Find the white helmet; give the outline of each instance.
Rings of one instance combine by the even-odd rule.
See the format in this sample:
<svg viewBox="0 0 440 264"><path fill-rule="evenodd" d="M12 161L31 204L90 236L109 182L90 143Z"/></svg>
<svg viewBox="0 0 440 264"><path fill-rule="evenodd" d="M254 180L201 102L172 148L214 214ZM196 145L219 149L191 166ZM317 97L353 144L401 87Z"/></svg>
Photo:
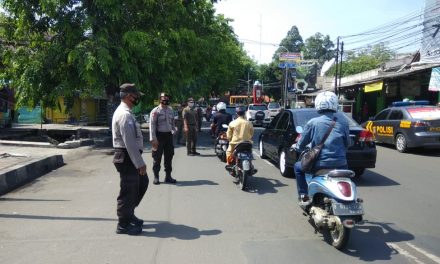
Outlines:
<svg viewBox="0 0 440 264"><path fill-rule="evenodd" d="M217 111L224 110L226 110L226 104L223 102L219 102L217 105Z"/></svg>
<svg viewBox="0 0 440 264"><path fill-rule="evenodd" d="M315 99L315 108L319 111L328 110L336 112L338 108L338 98L334 92L327 91L319 93Z"/></svg>

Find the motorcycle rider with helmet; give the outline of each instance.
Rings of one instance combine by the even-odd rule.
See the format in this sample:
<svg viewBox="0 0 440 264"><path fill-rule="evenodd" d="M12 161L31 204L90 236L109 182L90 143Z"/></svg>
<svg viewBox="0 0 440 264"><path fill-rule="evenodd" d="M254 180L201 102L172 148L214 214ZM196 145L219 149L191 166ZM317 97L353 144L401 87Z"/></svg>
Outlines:
<svg viewBox="0 0 440 264"><path fill-rule="evenodd" d="M229 124L232 120L232 116L228 113L226 111L226 104L223 102L219 102L217 105L217 109L218 111L213 118L213 120L211 126L214 132L214 136L218 138L219 133L225 129L221 126L224 124L229 125Z"/></svg>
<svg viewBox="0 0 440 264"><path fill-rule="evenodd" d="M314 164L313 171L315 172L321 169L347 169L346 153L350 143L349 126L348 121L337 113L338 107L338 98L334 92L326 91L318 94L315 100L315 107L321 116L309 120L305 126L299 141L290 147L299 152L303 151L309 143L311 148L321 143L324 137L332 124L332 121L336 118L334 127L325 141L322 149ZM308 191L308 186L305 178L305 174L301 166L301 162L299 161L294 164L294 169L296 177L297 189L300 202L305 203L309 202Z"/></svg>
<svg viewBox="0 0 440 264"><path fill-rule="evenodd" d="M227 133L227 137L229 141L229 145L226 152L227 160L227 164L225 168L229 171L232 171L234 164L234 157L231 155L236 146L238 144L245 141L249 141L252 142L253 135L254 133L254 129L252 123L246 120L244 116L246 111L244 106L237 106L236 109L237 119L229 123ZM254 169L254 174L256 171Z"/></svg>

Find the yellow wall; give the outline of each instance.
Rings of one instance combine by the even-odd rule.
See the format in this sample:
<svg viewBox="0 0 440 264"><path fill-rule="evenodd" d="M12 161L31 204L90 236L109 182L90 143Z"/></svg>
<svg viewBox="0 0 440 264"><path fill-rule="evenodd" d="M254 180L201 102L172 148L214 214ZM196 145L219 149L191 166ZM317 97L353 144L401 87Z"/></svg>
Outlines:
<svg viewBox="0 0 440 264"><path fill-rule="evenodd" d="M81 119L81 103L83 102L85 103L85 107L84 111L87 118L87 122L96 121L96 116L97 106L94 99L89 98L85 99L78 98L74 98L74 101L71 115L78 123ZM65 106L63 97L59 97L58 102L61 107L61 112L58 107L52 108L46 108L45 112L46 114L46 118L51 120L54 123L63 123L69 119L69 114L64 112L66 108Z"/></svg>

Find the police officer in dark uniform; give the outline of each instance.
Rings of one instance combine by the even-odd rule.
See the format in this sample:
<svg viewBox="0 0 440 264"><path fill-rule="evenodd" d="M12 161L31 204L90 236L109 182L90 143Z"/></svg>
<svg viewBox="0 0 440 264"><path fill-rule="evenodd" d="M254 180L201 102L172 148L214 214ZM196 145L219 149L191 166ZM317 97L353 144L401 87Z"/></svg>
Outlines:
<svg viewBox="0 0 440 264"><path fill-rule="evenodd" d="M134 235L140 234L142 230L143 220L137 218L134 214L134 209L138 206L144 195L148 187L149 181L146 169L146 165L141 155L143 150L143 138L140 126L130 109L137 105L142 94L136 88L134 84L127 83L120 86L120 91L121 103L115 111L112 120L112 139L115 152L113 162L120 175L120 191L117 200L117 213L119 221L117 226L116 233Z"/></svg>
<svg viewBox="0 0 440 264"><path fill-rule="evenodd" d="M171 174L172 170L172 160L174 153L173 135L176 131L173 109L169 105L170 98L168 94L164 93L160 93L160 105L152 110L150 116L150 141L152 145L153 168L154 178L153 182L155 185L159 184L159 173L161 166L162 155L164 155L164 164L166 176L165 178L165 182L175 184L176 180L172 178Z"/></svg>
<svg viewBox="0 0 440 264"><path fill-rule="evenodd" d="M200 153L196 152L197 137L198 129L198 117L197 113L194 108L195 108L194 102L193 98L189 98L188 101L188 106L184 109L182 113L184 124L184 130L186 134L186 139L187 139L186 143L187 147L187 155L191 156L200 155Z"/></svg>
<svg viewBox="0 0 440 264"><path fill-rule="evenodd" d="M177 131L176 140L177 144L184 145L186 144L182 142L183 134L183 119L182 114L183 110L186 106L186 103L181 103L179 107L178 108L178 116L176 122Z"/></svg>

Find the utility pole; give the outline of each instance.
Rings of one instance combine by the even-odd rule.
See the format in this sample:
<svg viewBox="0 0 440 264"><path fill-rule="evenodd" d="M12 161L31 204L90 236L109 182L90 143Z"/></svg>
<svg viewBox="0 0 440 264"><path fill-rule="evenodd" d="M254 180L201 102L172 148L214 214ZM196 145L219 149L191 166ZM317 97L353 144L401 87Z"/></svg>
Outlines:
<svg viewBox="0 0 440 264"><path fill-rule="evenodd" d="M341 85L342 68L342 62L344 50L344 42L341 42L341 50L340 57L339 72L339 83L338 87L342 86Z"/></svg>
<svg viewBox="0 0 440 264"><path fill-rule="evenodd" d="M335 86L334 90L335 94L338 94L338 67L339 51L339 45L340 37L338 37L337 40L336 59L335 57Z"/></svg>

